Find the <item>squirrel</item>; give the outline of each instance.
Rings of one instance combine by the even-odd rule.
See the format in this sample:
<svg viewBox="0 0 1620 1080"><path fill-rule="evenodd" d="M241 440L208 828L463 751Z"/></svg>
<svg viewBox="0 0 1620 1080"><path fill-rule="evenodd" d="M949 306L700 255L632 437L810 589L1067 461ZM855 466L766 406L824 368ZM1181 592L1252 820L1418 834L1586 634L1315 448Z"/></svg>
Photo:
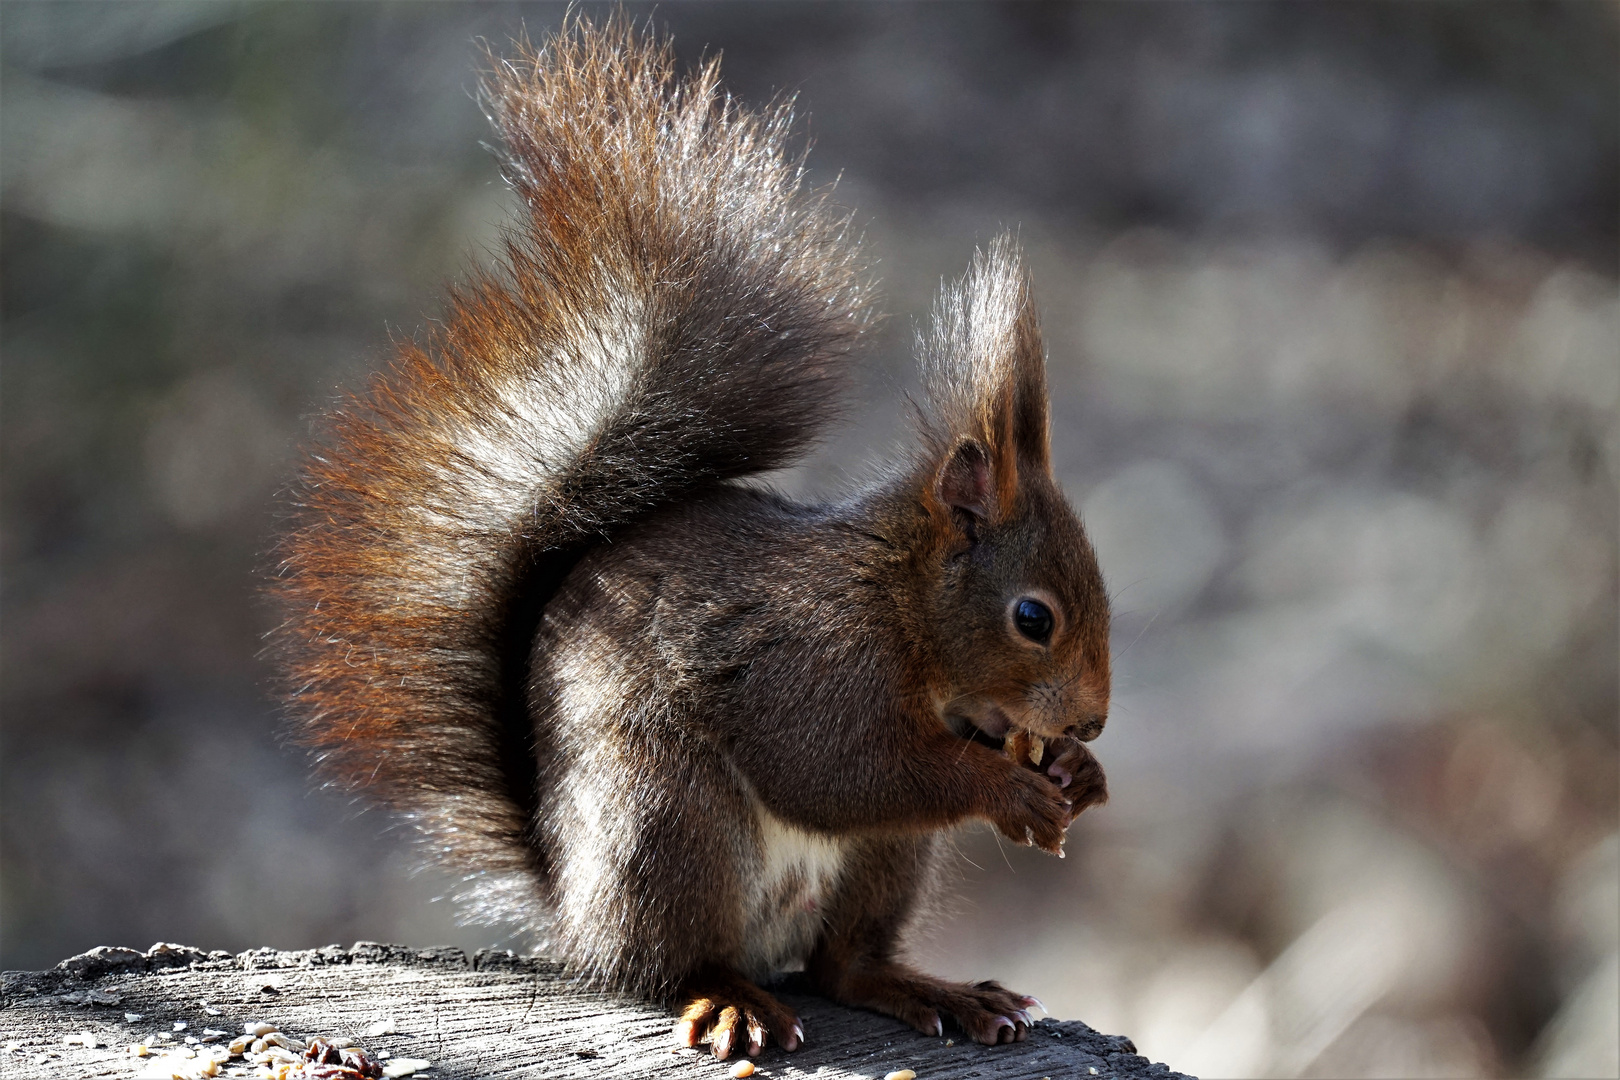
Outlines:
<svg viewBox="0 0 1620 1080"><path fill-rule="evenodd" d="M896 957L952 827L975 819L1055 855L1073 818L1108 795L1102 770L1086 744L1103 730L1109 697L1108 602L1094 550L1051 473L1044 352L1028 276L1014 240L999 236L941 296L920 347L926 398L917 404L916 445L869 487L828 505L801 505L747 479L798 460L835 419L853 377L853 351L873 318L872 286L848 217L805 184L802 152L790 152L791 102L753 114L720 93L715 59L680 78L669 40L618 15L599 26L575 13L547 45L492 64L480 97L504 144L503 173L523 207L492 268L451 289L444 318L420 341L396 342L393 363L320 417L293 490L271 585L284 619L272 636L296 733L325 780L404 816L436 860L460 876L468 917L521 923L594 984L673 1005L676 1042L726 1056L802 1044L802 1022L760 982L800 966L819 993L941 1035L945 1018L985 1045L1023 1040L1039 1002L990 982L962 985L919 973ZM1039 765L1000 752L1010 732L1045 740Z"/></svg>

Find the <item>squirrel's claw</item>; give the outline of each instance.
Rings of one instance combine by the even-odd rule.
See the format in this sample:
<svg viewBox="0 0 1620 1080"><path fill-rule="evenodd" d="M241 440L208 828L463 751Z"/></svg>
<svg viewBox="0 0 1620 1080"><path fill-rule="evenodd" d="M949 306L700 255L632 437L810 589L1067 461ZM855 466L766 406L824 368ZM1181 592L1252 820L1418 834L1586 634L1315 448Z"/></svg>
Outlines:
<svg viewBox="0 0 1620 1080"><path fill-rule="evenodd" d="M714 1058L724 1060L740 1049L749 1056L758 1056L773 1037L784 1050L796 1050L803 1041L803 1028L796 1016L770 994L736 974L710 974L697 985L689 984L687 1003L672 1031L676 1046L694 1047L706 1041Z"/></svg>
<svg viewBox="0 0 1620 1080"><path fill-rule="evenodd" d="M1055 855L1061 848L1065 830L1074 812L1064 793L1049 779L1031 770L1014 768L1009 778L1011 790L1006 792L1007 802L993 820L1002 833L1014 842L1035 847Z"/></svg>
<svg viewBox="0 0 1620 1080"><path fill-rule="evenodd" d="M724 1060L730 1056L736 1034L737 1010L733 1007L727 1007L721 1013L710 1041L711 1051L716 1059Z"/></svg>
<svg viewBox="0 0 1620 1080"><path fill-rule="evenodd" d="M1058 753L1047 771L1062 770L1069 779L1063 785L1063 793L1070 806L1071 821L1087 808L1107 803L1108 793L1106 777L1100 764L1087 746L1078 740L1070 738L1059 744Z"/></svg>

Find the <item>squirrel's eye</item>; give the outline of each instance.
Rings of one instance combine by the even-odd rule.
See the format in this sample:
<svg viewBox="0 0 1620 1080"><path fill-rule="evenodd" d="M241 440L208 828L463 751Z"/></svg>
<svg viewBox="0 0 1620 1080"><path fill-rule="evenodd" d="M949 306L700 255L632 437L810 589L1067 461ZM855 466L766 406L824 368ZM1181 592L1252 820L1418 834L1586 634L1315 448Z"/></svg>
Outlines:
<svg viewBox="0 0 1620 1080"><path fill-rule="evenodd" d="M1049 639L1053 630L1054 620L1051 611L1043 604L1033 599L1025 598L1018 601L1014 610L1014 622L1017 629L1023 636L1038 643L1045 644Z"/></svg>

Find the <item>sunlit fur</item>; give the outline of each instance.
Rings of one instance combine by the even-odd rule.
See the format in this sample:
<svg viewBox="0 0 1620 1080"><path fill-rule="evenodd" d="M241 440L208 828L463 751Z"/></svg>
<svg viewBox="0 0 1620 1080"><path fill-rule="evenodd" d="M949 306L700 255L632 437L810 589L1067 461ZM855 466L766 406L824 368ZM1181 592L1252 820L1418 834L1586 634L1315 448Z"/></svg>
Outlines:
<svg viewBox="0 0 1620 1080"><path fill-rule="evenodd" d="M759 116L743 113L718 93L713 62L682 83L674 78L672 53L618 20L599 31L580 20L539 54L525 52L488 73L481 94L507 151L503 169L525 212L507 234L502 265L455 291L424 344L401 342L391 368L326 413L293 497L297 523L281 544L278 591L287 620L275 635L300 731L331 782L361 789L410 818L437 858L470 875L470 897L482 916L537 919L526 793L513 792L506 764L529 740L504 730L500 703L513 697L512 650L502 648L516 583L611 535L618 526L704 482L782 466L807 447L842 401L849 348L868 316L866 283L843 216L801 188L799 162L785 150L791 116L785 105Z"/></svg>
<svg viewBox="0 0 1620 1080"><path fill-rule="evenodd" d="M601 29L577 18L546 49L497 66L483 88L524 213L509 233L502 266L458 291L425 345L402 344L391 368L328 412L305 462L275 586L287 618L275 637L292 713L325 778L389 806L418 828L429 856L463 875L469 914L539 928L578 972L609 986L688 1001L693 1018L728 1000L760 1011L762 1029L787 1042L792 1016L748 980L800 963L830 997L887 1011L931 1032L950 1014L980 1042L1009 1037L1022 998L994 986L947 983L904 968L893 954L930 881L940 831L975 818L1055 853L1074 814L1107 798L1101 771L1081 741L1100 730L1108 696L1107 605L1091 547L1050 474L1044 358L1028 281L1012 240L1001 237L942 298L923 352L926 382L917 449L880 483L835 505L805 506L732 481L793 461L827 425L842 398L850 349L868 320L867 287L844 219L801 189L784 107L755 117L717 96L713 64L677 82L668 49L616 19ZM971 734L1009 720L1053 736L1052 758L1077 779L1066 789ZM1021 595L1040 595L1057 617L1049 646L1017 635L1008 608Z"/></svg>

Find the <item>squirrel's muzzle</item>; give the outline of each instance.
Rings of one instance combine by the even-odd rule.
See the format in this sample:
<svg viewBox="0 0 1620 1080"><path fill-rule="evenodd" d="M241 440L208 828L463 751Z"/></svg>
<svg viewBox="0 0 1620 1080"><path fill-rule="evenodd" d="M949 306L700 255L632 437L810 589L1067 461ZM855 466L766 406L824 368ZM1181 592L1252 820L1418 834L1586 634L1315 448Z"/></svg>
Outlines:
<svg viewBox="0 0 1620 1080"><path fill-rule="evenodd" d="M1073 725L1068 732L1081 741L1085 742L1094 741L1102 732L1106 723L1106 716L1098 714L1091 717L1079 724Z"/></svg>

